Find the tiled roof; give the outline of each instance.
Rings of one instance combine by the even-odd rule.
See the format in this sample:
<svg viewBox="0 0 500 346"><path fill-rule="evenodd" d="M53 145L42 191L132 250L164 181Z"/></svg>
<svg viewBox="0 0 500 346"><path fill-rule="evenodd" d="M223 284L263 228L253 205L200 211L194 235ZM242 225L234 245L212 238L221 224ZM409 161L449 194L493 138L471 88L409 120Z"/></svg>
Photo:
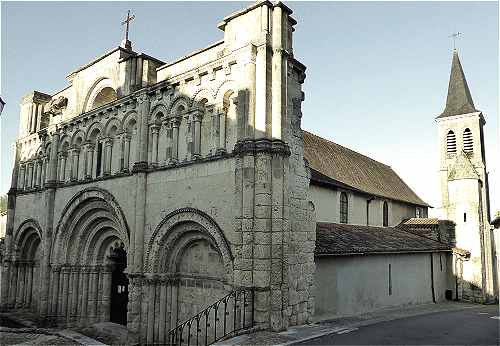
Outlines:
<svg viewBox="0 0 500 346"><path fill-rule="evenodd" d="M304 135L305 157L312 171L312 180L317 181L314 174L319 173L323 176L331 179L334 186L337 181L359 191L373 195L423 206L430 206L418 197L414 191L388 166L375 160L306 131L303 131Z"/></svg>
<svg viewBox="0 0 500 346"><path fill-rule="evenodd" d="M316 234L316 243L315 256L330 255L355 255L385 253L407 253L420 252L443 251L450 251L451 247L436 241L392 227L379 227L329 223L317 223Z"/></svg>
<svg viewBox="0 0 500 346"><path fill-rule="evenodd" d="M402 222L403 225L439 225L439 222L437 218L411 218Z"/></svg>

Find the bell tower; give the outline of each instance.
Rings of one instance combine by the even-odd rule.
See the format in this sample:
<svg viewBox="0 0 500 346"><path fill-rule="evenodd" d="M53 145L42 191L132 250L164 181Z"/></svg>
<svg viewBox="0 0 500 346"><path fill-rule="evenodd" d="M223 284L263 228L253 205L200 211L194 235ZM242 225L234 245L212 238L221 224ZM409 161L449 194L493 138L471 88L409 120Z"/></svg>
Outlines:
<svg viewBox="0 0 500 346"><path fill-rule="evenodd" d="M457 289L458 297L464 300L487 303L495 300L495 294L493 272L493 248L491 232L489 225L489 205L488 176L485 157L483 128L485 124L485 119L481 111L477 110L473 102L462 67L457 50L453 50L453 56L448 91L445 109L436 119L438 125L441 156L440 172L442 199L442 217L455 222L456 242L456 247L470 253L470 258L456 259L455 274L458 279L459 284Z"/></svg>

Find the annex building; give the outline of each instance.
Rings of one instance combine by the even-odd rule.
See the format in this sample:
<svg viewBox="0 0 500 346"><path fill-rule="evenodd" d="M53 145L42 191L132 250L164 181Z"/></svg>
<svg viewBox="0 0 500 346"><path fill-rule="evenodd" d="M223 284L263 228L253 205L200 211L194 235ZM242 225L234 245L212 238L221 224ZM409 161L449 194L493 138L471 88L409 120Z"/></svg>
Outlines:
<svg viewBox="0 0 500 346"><path fill-rule="evenodd" d="M191 336L208 343L251 327L281 330L328 315L347 315L392 306L467 297L484 302L495 299L491 270L494 257L487 231L487 180L478 168L485 169L481 114L464 108L447 114L438 124L457 124L455 141L440 139L456 150L443 149L443 182L448 188L446 203L448 221L427 218L429 205L420 199L390 167L301 129L303 86L306 68L293 48L294 19L290 8L280 2L261 1L223 19L217 26L223 31L224 39L169 63L133 50L130 40L68 74L66 88L52 95L35 90L21 100L20 126L8 207L1 276L0 306L2 310L25 309L33 311L46 323L74 327L109 321L127 326L129 343L186 343ZM471 119L471 154L461 154L462 119ZM467 209L467 225L453 226L472 198L483 206L480 213ZM473 249L455 231L472 233L477 243ZM462 88L450 88L447 109ZM461 181L469 187L466 195L462 194ZM458 257L463 265L457 273Z"/></svg>

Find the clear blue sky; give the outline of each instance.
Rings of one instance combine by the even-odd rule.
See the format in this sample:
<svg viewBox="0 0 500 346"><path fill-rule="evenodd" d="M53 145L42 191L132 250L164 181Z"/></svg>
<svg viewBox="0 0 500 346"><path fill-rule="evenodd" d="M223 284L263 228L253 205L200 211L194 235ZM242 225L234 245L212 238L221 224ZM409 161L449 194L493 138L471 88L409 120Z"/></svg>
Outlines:
<svg viewBox="0 0 500 346"><path fill-rule="evenodd" d="M452 54L451 33L459 31L464 34L457 44L464 69L476 107L483 111L487 122L485 134L493 209L500 209L498 78L498 2L288 2L298 22L294 36L295 56L307 66L307 76L304 86L306 97L303 107L303 127L322 136L388 164L425 200L435 207L440 205L437 129L434 119L444 108ZM120 22L130 8L137 18L132 24L130 36L136 50L169 61L222 38L223 33L215 26L225 16L249 4L238 2L1 2L1 26L1 92L7 104L1 117L1 178L0 193L8 192L12 163L11 147L18 129L19 103L21 96L34 89L47 93L53 93L66 86L65 76L71 71L119 44L123 34Z"/></svg>

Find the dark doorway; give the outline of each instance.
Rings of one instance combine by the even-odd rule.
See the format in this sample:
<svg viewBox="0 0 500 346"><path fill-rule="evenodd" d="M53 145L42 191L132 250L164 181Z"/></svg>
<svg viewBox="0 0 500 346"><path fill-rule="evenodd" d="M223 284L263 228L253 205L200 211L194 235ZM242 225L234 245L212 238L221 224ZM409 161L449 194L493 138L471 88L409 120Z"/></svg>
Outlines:
<svg viewBox="0 0 500 346"><path fill-rule="evenodd" d="M127 266L127 255L123 243L111 249L111 254L109 257L112 262L113 266L111 290L110 319L111 322L126 325L127 323L128 286L129 281L124 271Z"/></svg>

